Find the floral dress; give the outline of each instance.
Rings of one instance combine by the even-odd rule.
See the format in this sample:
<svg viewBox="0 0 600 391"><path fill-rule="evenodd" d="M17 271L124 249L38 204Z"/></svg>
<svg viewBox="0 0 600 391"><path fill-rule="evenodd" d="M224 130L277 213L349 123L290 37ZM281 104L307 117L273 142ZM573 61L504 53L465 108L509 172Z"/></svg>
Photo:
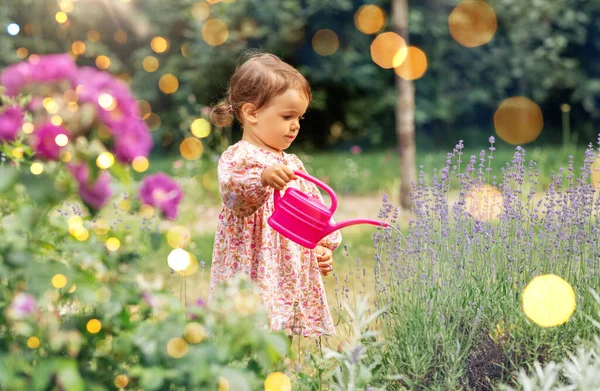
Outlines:
<svg viewBox="0 0 600 391"><path fill-rule="evenodd" d="M283 157L245 141L240 141L227 149L221 156L218 167L220 191L223 204L218 220L213 252L209 300L216 285L231 278L238 272L244 272L258 285L263 303L268 311L271 330L284 331L289 335L297 334L307 337L317 337L323 334L335 334L335 328L327 301L325 290L315 251L299 245L285 238L271 228L267 222L273 211L273 188L262 186L261 176L264 169L274 164L284 164L294 170L306 171L300 159L296 155L283 153ZM288 183L288 187L294 187L324 202L318 188L311 182L299 178ZM319 245L335 250L341 242L341 234L337 230L320 241Z"/></svg>

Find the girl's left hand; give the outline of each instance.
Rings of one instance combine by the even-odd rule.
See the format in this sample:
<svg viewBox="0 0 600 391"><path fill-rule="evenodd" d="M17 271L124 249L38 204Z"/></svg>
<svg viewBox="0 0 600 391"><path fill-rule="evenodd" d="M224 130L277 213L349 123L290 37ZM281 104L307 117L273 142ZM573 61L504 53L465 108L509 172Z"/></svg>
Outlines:
<svg viewBox="0 0 600 391"><path fill-rule="evenodd" d="M333 265L332 251L326 247L320 246L315 247L315 251L317 258L318 264L320 271L323 276L327 276L329 273L333 271Z"/></svg>

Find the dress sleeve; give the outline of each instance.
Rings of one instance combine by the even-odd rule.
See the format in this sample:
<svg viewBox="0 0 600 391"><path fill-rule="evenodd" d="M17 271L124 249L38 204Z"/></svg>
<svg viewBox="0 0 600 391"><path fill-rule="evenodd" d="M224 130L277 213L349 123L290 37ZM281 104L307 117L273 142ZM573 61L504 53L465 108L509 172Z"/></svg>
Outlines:
<svg viewBox="0 0 600 391"><path fill-rule="evenodd" d="M218 167L219 187L222 200L225 206L231 210L236 214L247 217L255 213L269 198L273 192L271 188L263 186L261 180L262 172L268 165L251 156L247 152L237 150L238 154L228 151L221 156Z"/></svg>
<svg viewBox="0 0 600 391"><path fill-rule="evenodd" d="M341 244L342 238L341 232L338 230L333 232L319 241L318 245L330 249L333 253L339 246ZM323 203L325 203L323 196L315 185L309 182L310 188L310 194L314 197L318 199ZM301 160L295 155L291 155L297 165L301 171L308 173L303 164ZM330 223L335 224L335 220L332 218Z"/></svg>

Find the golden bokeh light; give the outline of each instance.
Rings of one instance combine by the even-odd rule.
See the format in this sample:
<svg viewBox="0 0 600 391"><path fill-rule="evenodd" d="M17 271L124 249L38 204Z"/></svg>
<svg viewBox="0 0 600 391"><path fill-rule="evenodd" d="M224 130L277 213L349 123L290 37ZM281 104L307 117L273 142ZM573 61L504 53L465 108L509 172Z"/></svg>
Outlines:
<svg viewBox="0 0 600 391"><path fill-rule="evenodd" d="M169 356L177 359L185 356L188 352L188 344L185 339L180 337L176 337L171 339L167 344L166 350Z"/></svg>
<svg viewBox="0 0 600 391"><path fill-rule="evenodd" d="M102 327L101 322L97 319L93 318L95 319L90 319L87 323L86 328L89 333L94 334L98 333L101 329Z"/></svg>
<svg viewBox="0 0 600 391"><path fill-rule="evenodd" d="M120 241L118 238L112 237L106 240L106 248L110 251L117 251L120 247Z"/></svg>
<svg viewBox="0 0 600 391"><path fill-rule="evenodd" d="M18 159L22 158L24 154L24 152L23 148L19 147L14 147L11 152L12 156Z"/></svg>
<svg viewBox="0 0 600 391"><path fill-rule="evenodd" d="M77 215L74 215L68 219L68 225L70 229L73 228L82 227L83 225L83 220L81 217Z"/></svg>
<svg viewBox="0 0 600 391"><path fill-rule="evenodd" d="M561 325L567 322L573 314L576 308L576 298L575 293L572 287L568 282L557 276L552 274L548 274L534 277L523 291L522 300L523 310L530 320L542 327L553 327Z"/></svg>
<svg viewBox="0 0 600 391"><path fill-rule="evenodd" d="M59 7L61 10L62 11L66 13L69 13L73 11L73 1L71 0L60 0L59 3Z"/></svg>
<svg viewBox="0 0 600 391"><path fill-rule="evenodd" d="M197 272L199 265L198 261L194 254L190 253L188 253L189 257L189 262L187 266L186 266L184 270L178 271L178 275L179 274L185 277L190 276Z"/></svg>
<svg viewBox="0 0 600 391"><path fill-rule="evenodd" d="M166 38L159 36L157 36L152 39L150 44L153 51L157 53L163 53L168 50L169 46L169 42Z"/></svg>
<svg viewBox="0 0 600 391"><path fill-rule="evenodd" d="M96 235L102 236L105 235L109 232L110 228L110 227L109 223L105 220L101 218L99 218L92 224L92 229Z"/></svg>
<svg viewBox="0 0 600 391"><path fill-rule="evenodd" d="M115 387L120 388L124 388L128 386L129 381L128 377L126 375L120 374L115 377L114 383Z"/></svg>
<svg viewBox="0 0 600 391"><path fill-rule="evenodd" d="M159 115L155 113L151 113L145 120L147 125L151 131L154 131L159 129L162 123L161 119Z"/></svg>
<svg viewBox="0 0 600 391"><path fill-rule="evenodd" d="M264 387L265 391L292 391L291 385L291 381L288 376L281 372L274 372L269 374L264 383Z"/></svg>
<svg viewBox="0 0 600 391"><path fill-rule="evenodd" d="M37 337L33 336L27 340L27 346L31 349L35 349L39 347L40 345L40 341Z"/></svg>
<svg viewBox="0 0 600 391"><path fill-rule="evenodd" d="M171 74L163 74L159 80L159 86L160 90L166 94L171 94L177 91L179 87L179 83L178 79L175 75Z"/></svg>
<svg viewBox="0 0 600 391"><path fill-rule="evenodd" d="M55 144L60 147L64 147L68 144L69 140L67 135L63 134L60 134L55 137ZM57 126L59 125L54 125Z"/></svg>
<svg viewBox="0 0 600 391"><path fill-rule="evenodd" d="M34 126L32 123L28 122L25 122L22 127L22 131L26 134L32 134L34 130Z"/></svg>
<svg viewBox="0 0 600 391"><path fill-rule="evenodd" d="M466 206L465 205L466 211L470 216L479 221L491 221L498 217L503 212L503 204L504 202L502 192L493 186L488 184L487 184L473 186L467 193L465 200Z"/></svg>
<svg viewBox="0 0 600 391"><path fill-rule="evenodd" d="M148 56L144 58L142 62L142 66L144 70L151 73L157 71L159 67L159 61L156 57L152 56Z"/></svg>
<svg viewBox="0 0 600 391"><path fill-rule="evenodd" d="M182 271L186 269L190 263L190 254L186 251L180 248L172 250L168 256L168 266L175 271Z"/></svg>
<svg viewBox="0 0 600 391"><path fill-rule="evenodd" d="M88 40L92 42L99 42L101 39L101 34L99 31L95 30L90 30L89 32L88 30L87 36Z"/></svg>
<svg viewBox="0 0 600 391"><path fill-rule="evenodd" d="M181 47L181 54L186 58L190 58L189 48L189 44L188 43L184 43Z"/></svg>
<svg viewBox="0 0 600 391"><path fill-rule="evenodd" d="M138 119L146 120L150 115L152 111L150 103L144 100L140 100L132 104L132 107L133 115Z"/></svg>
<svg viewBox="0 0 600 391"><path fill-rule="evenodd" d="M386 15L383 9L375 5L362 5L357 11L354 16L354 22L357 29L365 34L374 34L382 30L386 23Z"/></svg>
<svg viewBox="0 0 600 391"><path fill-rule="evenodd" d="M78 241L82 241L82 242L88 239L89 237L89 231L85 228L83 227L79 227L74 230L73 235Z"/></svg>
<svg viewBox="0 0 600 391"><path fill-rule="evenodd" d="M206 137L210 134L211 130L211 126L210 122L203 118L199 118L201 119L196 119L192 122L191 127L191 131L193 135L199 138L202 138Z"/></svg>
<svg viewBox="0 0 600 391"><path fill-rule="evenodd" d="M100 93L97 100L99 105L104 109L108 111L110 111L114 110L117 106L117 100L111 95L107 93Z"/></svg>
<svg viewBox="0 0 600 391"><path fill-rule="evenodd" d="M38 162L34 162L30 167L30 169L31 173L35 175L39 175L43 173L43 165Z"/></svg>
<svg viewBox="0 0 600 391"><path fill-rule="evenodd" d="M387 32L378 35L371 44L370 49L372 59L376 64L385 69L388 69L400 66L405 59L407 54L407 48L405 40L397 34L393 32Z"/></svg>
<svg viewBox="0 0 600 391"><path fill-rule="evenodd" d="M489 42L493 37L497 29L497 19L494 10L489 4L482 0L464 0L457 5L449 15L448 23L451 36L460 44L467 47L475 47L483 45Z"/></svg>
<svg viewBox="0 0 600 391"><path fill-rule="evenodd" d="M107 152L103 152L97 157L96 162L97 166L101 169L105 170L111 167L114 163L115 159L113 154L109 152L105 151Z"/></svg>
<svg viewBox="0 0 600 391"><path fill-rule="evenodd" d="M198 21L203 21L207 19L209 17L210 13L210 8L208 4L204 2L199 2L192 5L191 12L193 18Z"/></svg>
<svg viewBox="0 0 600 391"><path fill-rule="evenodd" d="M58 104L52 98L48 97L42 100L42 105L46 110L49 114L56 114L60 108Z"/></svg>
<svg viewBox="0 0 600 391"><path fill-rule="evenodd" d="M147 219L151 219L154 215L154 207L150 205L146 204L144 204L140 206L140 208L139 213L142 218Z"/></svg>
<svg viewBox="0 0 600 391"><path fill-rule="evenodd" d="M176 225L171 227L167 233L167 241L169 245L173 248L185 248L190 242L191 238L191 234L189 230L185 227L180 225Z"/></svg>
<svg viewBox="0 0 600 391"><path fill-rule="evenodd" d="M126 43L128 39L128 35L126 31L121 29L118 29L114 34L114 40L118 43L122 44Z"/></svg>
<svg viewBox="0 0 600 391"><path fill-rule="evenodd" d="M331 55L335 53L339 47L339 40L337 34L333 31L329 29L322 29L317 31L314 35L312 39L312 44L314 51L318 54L322 56L327 56Z"/></svg>
<svg viewBox="0 0 600 391"><path fill-rule="evenodd" d="M142 173L149 169L149 161L146 157L142 156L138 156L133 159L132 164L133 169L137 172Z"/></svg>
<svg viewBox="0 0 600 391"><path fill-rule="evenodd" d="M67 163L71 161L72 157L71 153L67 151L63 152L61 152L61 161Z"/></svg>
<svg viewBox="0 0 600 391"><path fill-rule="evenodd" d="M394 68L396 74L404 80L416 80L422 77L427 70L428 66L426 54L420 49L411 45L407 50L405 59L400 65Z"/></svg>
<svg viewBox="0 0 600 391"><path fill-rule="evenodd" d="M229 381L223 377L219 377L219 384L218 391L230 391Z"/></svg>
<svg viewBox="0 0 600 391"><path fill-rule="evenodd" d="M206 21L202 27L201 32L202 38L208 45L213 46L217 46L221 45L227 41L229 34L227 26L225 23L218 19L211 19Z"/></svg>
<svg viewBox="0 0 600 391"><path fill-rule="evenodd" d="M51 282L53 287L57 289L60 289L67 285L67 279L65 275L61 274L57 274L52 277L52 278Z"/></svg>
<svg viewBox="0 0 600 391"><path fill-rule="evenodd" d="M29 52L28 49L24 48L25 47L21 47L16 50L16 52L17 56L22 59L24 59L28 56Z"/></svg>
<svg viewBox="0 0 600 391"><path fill-rule="evenodd" d="M80 41L74 41L71 46L71 48L72 52L76 55L82 55L84 54L86 50L86 46L84 42Z"/></svg>
<svg viewBox="0 0 600 391"><path fill-rule="evenodd" d="M73 293L75 292L77 288L76 284L72 284L74 285L68 290L68 293Z"/></svg>
<svg viewBox="0 0 600 391"><path fill-rule="evenodd" d="M507 98L499 106L494 115L494 124L497 135L506 142L513 145L519 145L528 143L533 141L538 137L544 126L544 122L542 112L539 106L529 98L522 96Z"/></svg>
<svg viewBox="0 0 600 391"><path fill-rule="evenodd" d="M591 167L591 183L596 189L600 187L600 155L598 155L595 160Z"/></svg>
<svg viewBox="0 0 600 391"><path fill-rule="evenodd" d="M62 117L61 117L58 115L53 115L50 120L50 121L54 126L58 126L62 125L63 121Z"/></svg>
<svg viewBox="0 0 600 391"><path fill-rule="evenodd" d="M101 55L97 57L95 62L97 67L100 69L105 70L109 68L111 64L111 62L110 58L104 55Z"/></svg>
<svg viewBox="0 0 600 391"><path fill-rule="evenodd" d="M63 24L67 22L68 21L68 17L66 13L61 11L60 11L55 14L55 19L58 23Z"/></svg>
<svg viewBox="0 0 600 391"><path fill-rule="evenodd" d="M186 325L184 329L184 338L188 343L195 344L200 343L204 338L206 334L204 327L198 323L194 322Z"/></svg>
<svg viewBox="0 0 600 391"><path fill-rule="evenodd" d="M69 111L74 113L77 112L79 108L78 104L73 102L69 102L67 105L68 112Z"/></svg>
<svg viewBox="0 0 600 391"><path fill-rule="evenodd" d="M111 291L106 287L100 287L102 288L98 288L95 292L95 300L99 303L105 303L109 301L111 297Z"/></svg>
<svg viewBox="0 0 600 391"><path fill-rule="evenodd" d="M189 137L184 139L180 145L180 152L183 157L187 160L196 160L201 157L204 148L202 142L198 139L194 137Z"/></svg>

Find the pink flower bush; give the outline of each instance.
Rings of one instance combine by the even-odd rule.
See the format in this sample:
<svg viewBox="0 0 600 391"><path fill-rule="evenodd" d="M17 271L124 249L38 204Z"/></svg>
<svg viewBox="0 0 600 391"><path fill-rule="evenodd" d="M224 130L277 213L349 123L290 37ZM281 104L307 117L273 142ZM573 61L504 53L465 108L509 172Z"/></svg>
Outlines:
<svg viewBox="0 0 600 391"><path fill-rule="evenodd" d="M182 197L182 191L178 184L173 181L170 177L163 173L157 173L145 177L139 189L139 195L142 202L146 204L151 205L161 210L164 217L171 220L177 218L179 203Z"/></svg>
<svg viewBox="0 0 600 391"><path fill-rule="evenodd" d="M153 140L145 124L141 121L134 118L123 121L117 131L113 132L115 157L122 162L129 163L139 156L147 157L149 154L153 146Z"/></svg>
<svg viewBox="0 0 600 391"><path fill-rule="evenodd" d="M105 171L101 171L95 182L91 183L90 180L89 169L85 163L68 165L73 176L79 184L79 194L82 200L91 207L97 210L103 207L113 194L110 187L110 175Z"/></svg>
<svg viewBox="0 0 600 391"><path fill-rule="evenodd" d="M35 310L36 306L36 302L35 297L31 295L26 293L18 292L14 297L9 308L9 312L10 316L14 319L23 319Z"/></svg>
<svg viewBox="0 0 600 391"><path fill-rule="evenodd" d="M5 68L0 75L0 84L5 87L5 94L12 97L16 96L24 89L29 86L33 86L44 83L55 83L63 81L72 87L75 87L75 80L77 73L77 67L70 55L66 54L55 54L51 55L40 56L31 58L27 61L14 64Z"/></svg>
<svg viewBox="0 0 600 391"><path fill-rule="evenodd" d="M24 113L22 109L16 106L12 106L7 108L6 108L2 114L0 114L0 141L12 141L16 138L23 123Z"/></svg>
<svg viewBox="0 0 600 391"><path fill-rule="evenodd" d="M38 158L49 160L57 160L60 158L60 154L62 147L56 143L56 137L59 135L66 135L69 140L70 138L70 134L68 130L63 127L54 125L50 123L46 123L36 129L32 136L32 146Z"/></svg>

